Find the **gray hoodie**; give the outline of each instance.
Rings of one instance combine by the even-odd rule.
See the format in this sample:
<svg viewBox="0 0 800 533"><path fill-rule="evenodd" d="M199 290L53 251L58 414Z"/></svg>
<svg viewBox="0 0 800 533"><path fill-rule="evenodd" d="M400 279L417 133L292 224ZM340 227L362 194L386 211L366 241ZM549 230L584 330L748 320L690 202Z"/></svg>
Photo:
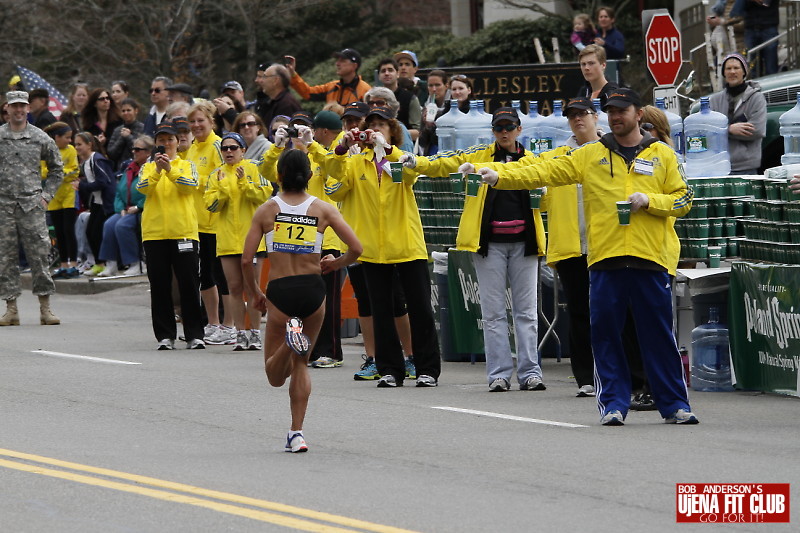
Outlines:
<svg viewBox="0 0 800 533"><path fill-rule="evenodd" d="M766 133L766 101L759 84L752 80L745 80L747 87L741 95L732 115L728 115L729 99L727 90L723 90L710 96L710 106L712 110L722 113L728 117L729 124L736 122L750 122L754 127L754 133L750 136L734 135L729 132L729 152L732 172L760 168L762 155L761 143Z"/></svg>

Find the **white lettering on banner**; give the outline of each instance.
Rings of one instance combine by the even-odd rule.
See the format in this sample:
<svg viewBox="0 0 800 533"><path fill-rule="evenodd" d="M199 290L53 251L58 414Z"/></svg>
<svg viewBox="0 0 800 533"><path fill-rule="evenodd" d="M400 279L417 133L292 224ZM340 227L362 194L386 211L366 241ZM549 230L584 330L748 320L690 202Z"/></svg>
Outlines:
<svg viewBox="0 0 800 533"><path fill-rule="evenodd" d="M746 318L746 329L748 341L752 342L752 334L755 333L767 337L773 338L781 349L787 348L791 339L800 340L800 313L795 313L793 307L787 312L780 311L780 302L776 296L766 301L766 308L759 308L759 300L751 299L750 294L744 293L744 303Z"/></svg>
<svg viewBox="0 0 800 533"><path fill-rule="evenodd" d="M678 512L687 516L694 514L711 513L719 513L719 503L716 494L678 494Z"/></svg>
<svg viewBox="0 0 800 533"><path fill-rule="evenodd" d="M678 37L659 37L648 40L648 60L651 64L656 63L671 63L680 60L676 57L680 48L680 41Z"/></svg>
<svg viewBox="0 0 800 533"><path fill-rule="evenodd" d="M480 299L478 289L478 282L467 276L460 267L458 270L458 276L462 294L463 296L464 307L467 312L469 309L469 304L480 305Z"/></svg>
<svg viewBox="0 0 800 533"><path fill-rule="evenodd" d="M783 356L779 354L773 355L759 350L758 354L759 356L759 363L785 370L795 370L800 363L800 356L795 356L791 359Z"/></svg>

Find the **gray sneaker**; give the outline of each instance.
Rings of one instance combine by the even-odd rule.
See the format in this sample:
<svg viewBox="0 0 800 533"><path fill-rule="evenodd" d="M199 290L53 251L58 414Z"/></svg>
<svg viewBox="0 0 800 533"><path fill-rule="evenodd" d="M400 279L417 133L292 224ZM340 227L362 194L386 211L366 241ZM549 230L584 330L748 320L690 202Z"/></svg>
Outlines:
<svg viewBox="0 0 800 533"><path fill-rule="evenodd" d="M416 387L435 387L439 385L436 379L429 375L418 375L416 382Z"/></svg>
<svg viewBox="0 0 800 533"><path fill-rule="evenodd" d="M214 331L210 335L204 336L204 340L207 344L220 345L230 345L236 343L237 339L237 328L227 327L223 325L219 325L214 327Z"/></svg>
<svg viewBox="0 0 800 533"><path fill-rule="evenodd" d="M592 397L596 396L595 388L591 385L584 385L579 388L578 392L575 397Z"/></svg>
<svg viewBox="0 0 800 533"><path fill-rule="evenodd" d="M534 376L530 377L524 382L520 384L520 390L537 391L546 390L546 387L541 378Z"/></svg>
<svg viewBox="0 0 800 533"><path fill-rule="evenodd" d="M607 412L601 419L601 424L605 426L620 426L624 425L624 418L621 412L617 410Z"/></svg>
<svg viewBox="0 0 800 533"><path fill-rule="evenodd" d="M509 383L506 379L502 378L495 378L489 386L489 392L504 392L509 391L510 387Z"/></svg>
<svg viewBox="0 0 800 533"><path fill-rule="evenodd" d="M385 375L380 378L377 384L377 388L394 388L402 385L402 383L398 384L394 376L390 375Z"/></svg>
<svg viewBox="0 0 800 533"><path fill-rule="evenodd" d="M263 347L259 330L251 329L248 334L248 350L262 350Z"/></svg>
<svg viewBox="0 0 800 533"><path fill-rule="evenodd" d="M249 346L249 341L247 332L243 330L239 330L237 334L235 345L233 349L235 351L244 351L248 350Z"/></svg>
<svg viewBox="0 0 800 533"><path fill-rule="evenodd" d="M699 423L698 419L691 411L684 409L678 409L677 411L665 419L665 423L685 424L690 425Z"/></svg>
<svg viewBox="0 0 800 533"><path fill-rule="evenodd" d="M205 349L205 344L203 340L199 339L189 339L186 343L186 349L190 350Z"/></svg>
<svg viewBox="0 0 800 533"><path fill-rule="evenodd" d="M174 339L170 339L166 338L168 339L162 339L159 343L157 349L157 350L161 351L162 350L174 350Z"/></svg>

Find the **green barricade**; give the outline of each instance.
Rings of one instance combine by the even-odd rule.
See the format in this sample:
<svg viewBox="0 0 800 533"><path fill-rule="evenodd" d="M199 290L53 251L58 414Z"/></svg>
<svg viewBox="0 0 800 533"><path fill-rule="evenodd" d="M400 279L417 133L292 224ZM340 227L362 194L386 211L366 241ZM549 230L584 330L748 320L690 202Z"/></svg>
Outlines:
<svg viewBox="0 0 800 533"><path fill-rule="evenodd" d="M729 301L729 331L731 354L738 388L752 389L796 396L800 396L800 302L800 267L756 265L747 263L734 263L731 270Z"/></svg>
<svg viewBox="0 0 800 533"><path fill-rule="evenodd" d="M484 349L478 280L474 267L472 258L474 254L470 252L450 250L448 254L448 286L450 313L450 322L453 347L456 353L484 353ZM506 308L508 320L511 349L515 351L513 323L510 305L510 292L507 286Z"/></svg>

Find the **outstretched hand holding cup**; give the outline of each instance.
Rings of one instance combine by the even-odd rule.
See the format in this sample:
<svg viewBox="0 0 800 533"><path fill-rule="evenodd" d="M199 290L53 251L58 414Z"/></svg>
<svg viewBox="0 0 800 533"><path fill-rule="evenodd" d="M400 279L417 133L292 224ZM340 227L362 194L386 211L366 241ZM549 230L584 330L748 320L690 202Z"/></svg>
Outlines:
<svg viewBox="0 0 800 533"><path fill-rule="evenodd" d="M461 176L466 176L467 174L474 173L476 172L475 167L472 163L467 162L462 164L462 165L458 167L458 172L459 172L463 175Z"/></svg>
<svg viewBox="0 0 800 533"><path fill-rule="evenodd" d="M481 176L481 180L488 185L493 186L498 182L499 176L497 172L491 169L485 167L478 170L478 174L482 175Z"/></svg>

